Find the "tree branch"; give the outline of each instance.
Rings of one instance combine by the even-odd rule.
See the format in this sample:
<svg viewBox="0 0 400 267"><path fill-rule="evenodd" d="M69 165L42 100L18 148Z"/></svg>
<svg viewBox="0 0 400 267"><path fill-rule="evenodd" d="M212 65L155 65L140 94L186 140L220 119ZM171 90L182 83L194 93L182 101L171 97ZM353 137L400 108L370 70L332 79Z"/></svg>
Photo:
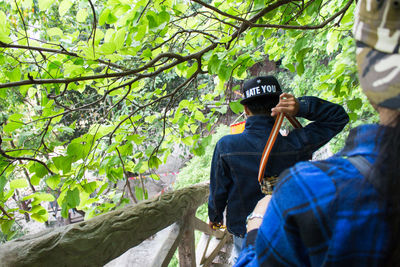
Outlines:
<svg viewBox="0 0 400 267"><path fill-rule="evenodd" d="M3 151L1 147L2 141L1 135L0 137L0 155L8 159L15 160L24 160L33 161L39 163L46 168L46 169L50 174L54 175L54 174L45 163L40 160L34 158L24 157L13 157L8 155Z"/></svg>
<svg viewBox="0 0 400 267"><path fill-rule="evenodd" d="M67 51L63 48L60 50L48 48L41 47L29 46L14 44L7 44L1 41L0 42L0 47L6 48L17 49L31 50L40 52L44 52L60 54L68 55L74 57L83 58L76 53ZM122 70L128 70L128 69L122 66L106 61L99 59L93 61L96 61L103 64L114 67L114 68Z"/></svg>
<svg viewBox="0 0 400 267"><path fill-rule="evenodd" d="M43 84L62 84L81 81L101 79L108 78L119 78L128 76L136 74L142 77L150 77L155 75L163 71L171 68L183 62L191 60L200 58L202 55L216 47L218 45L213 43L199 52L185 56L180 55L172 53L164 53L160 54L141 67L133 70L122 72L111 73L107 74L95 75L72 78L56 79L32 79L15 82L0 84L0 88L6 88L18 86L36 84L36 85ZM164 58L171 59L176 59L176 60L152 73L148 74L143 74L139 75L139 73L153 67L155 63L159 61Z"/></svg>
<svg viewBox="0 0 400 267"><path fill-rule="evenodd" d="M286 25L266 24L251 24L251 27L260 27L271 28L292 29L309 30L320 29L324 27L331 22L336 18L341 15L344 15L345 13L354 1L355 0L349 0L347 4L340 10L329 18L320 24L318 25L298 25L300 26L294 25Z"/></svg>

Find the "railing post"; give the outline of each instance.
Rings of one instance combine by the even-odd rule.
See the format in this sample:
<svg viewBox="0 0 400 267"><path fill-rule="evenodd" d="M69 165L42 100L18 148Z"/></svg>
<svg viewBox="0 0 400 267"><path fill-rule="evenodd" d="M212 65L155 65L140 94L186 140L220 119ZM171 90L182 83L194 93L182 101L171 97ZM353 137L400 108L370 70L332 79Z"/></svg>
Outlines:
<svg viewBox="0 0 400 267"><path fill-rule="evenodd" d="M194 221L196 209L190 209L184 217L183 219L182 228L183 233L181 242L180 242L178 250L179 252L179 263L181 267L186 267L190 266L194 267L196 266L195 251L195 240L194 231L195 227Z"/></svg>

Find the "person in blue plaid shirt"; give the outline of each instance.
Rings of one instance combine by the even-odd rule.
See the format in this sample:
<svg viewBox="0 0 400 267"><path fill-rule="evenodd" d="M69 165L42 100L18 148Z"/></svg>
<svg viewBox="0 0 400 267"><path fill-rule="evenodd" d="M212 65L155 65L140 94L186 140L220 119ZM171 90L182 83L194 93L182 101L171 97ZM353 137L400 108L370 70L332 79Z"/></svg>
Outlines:
<svg viewBox="0 0 400 267"><path fill-rule="evenodd" d="M357 42L357 63L361 87L380 116L380 124L359 126L351 131L343 150L327 160L311 162L301 162L283 172L273 194L260 200L248 220L246 242L235 266L400 266L400 80L400 5L398 0L359 0L357 4L354 28L354 35ZM284 108L277 107L274 112L285 112Z"/></svg>

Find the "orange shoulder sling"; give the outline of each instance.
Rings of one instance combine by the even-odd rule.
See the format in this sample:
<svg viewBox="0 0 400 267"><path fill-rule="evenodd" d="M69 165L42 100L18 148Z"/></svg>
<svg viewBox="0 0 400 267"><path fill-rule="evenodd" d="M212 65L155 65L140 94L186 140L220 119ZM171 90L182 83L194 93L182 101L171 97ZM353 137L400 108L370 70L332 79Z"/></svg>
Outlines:
<svg viewBox="0 0 400 267"><path fill-rule="evenodd" d="M262 192L265 194L272 194L273 189L277 181L277 177L264 177L265 169L270 153L273 147L281 127L281 126L285 116L295 128L300 128L302 127L300 123L296 118L284 115L283 113L279 113L276 118L274 125L270 133L268 140L264 149L260 163L258 175L258 180L260 184Z"/></svg>

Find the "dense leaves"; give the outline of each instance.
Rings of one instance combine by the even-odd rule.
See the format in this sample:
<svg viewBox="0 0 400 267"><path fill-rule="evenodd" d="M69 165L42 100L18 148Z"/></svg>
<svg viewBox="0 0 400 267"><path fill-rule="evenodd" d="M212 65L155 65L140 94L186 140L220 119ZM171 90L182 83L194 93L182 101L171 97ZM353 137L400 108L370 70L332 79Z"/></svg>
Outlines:
<svg viewBox="0 0 400 267"><path fill-rule="evenodd" d="M351 34L353 2L348 0L212 1L193 1L69 0L16 0L0 2L0 155L0 222L3 232L12 238L14 220L22 217L43 222L48 220L48 203L59 207L64 218L72 209L85 212L85 219L109 211L130 201L135 202L147 197L146 188L141 185L130 185L129 176L136 176L157 179L155 172L177 145L186 146L191 154L202 155L211 140L207 137L223 114L239 114L243 111L235 93L240 87L240 82L249 75L248 70L256 63L269 59L279 64L278 75L287 91L293 91L296 95L315 94L345 105L350 111L354 123L358 118L372 120L368 113L370 109L360 97L354 62L354 52ZM123 193L116 190L118 181L124 186ZM262 69L256 74L265 74Z"/></svg>

